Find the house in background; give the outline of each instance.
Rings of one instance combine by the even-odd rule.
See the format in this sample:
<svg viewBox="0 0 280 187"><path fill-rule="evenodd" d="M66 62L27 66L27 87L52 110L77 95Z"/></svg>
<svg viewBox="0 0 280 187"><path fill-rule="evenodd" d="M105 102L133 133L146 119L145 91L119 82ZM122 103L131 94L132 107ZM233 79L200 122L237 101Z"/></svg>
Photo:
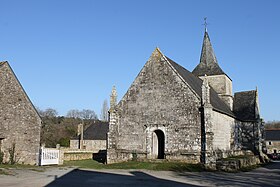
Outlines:
<svg viewBox="0 0 280 187"><path fill-rule="evenodd" d="M10 158L10 155L13 151L11 151L14 147L14 160L18 163L29 164L33 165L38 163L39 157L40 141L41 119L35 108L23 88L13 71L8 62L0 62L0 129L0 148L4 155L4 162L9 162Z"/></svg>
<svg viewBox="0 0 280 187"><path fill-rule="evenodd" d="M78 131L80 131L79 135L74 139L70 140L70 149L81 149L95 153L97 153L101 150L106 150L107 135L109 128L109 122L95 121L93 123L84 130L83 130L82 126L80 126Z"/></svg>
<svg viewBox="0 0 280 187"><path fill-rule="evenodd" d="M268 155L275 154L280 154L280 129L266 129L265 132L265 140L266 150Z"/></svg>

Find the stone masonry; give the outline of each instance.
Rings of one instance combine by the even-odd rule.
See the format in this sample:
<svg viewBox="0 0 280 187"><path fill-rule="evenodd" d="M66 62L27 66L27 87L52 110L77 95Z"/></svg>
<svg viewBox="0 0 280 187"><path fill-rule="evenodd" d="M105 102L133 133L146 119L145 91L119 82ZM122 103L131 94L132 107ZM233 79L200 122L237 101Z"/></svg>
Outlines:
<svg viewBox="0 0 280 187"><path fill-rule="evenodd" d="M208 168L215 169L216 165L216 160L233 155L241 154L243 150L249 150L261 155L261 139L259 107L257 90L255 91L238 92L233 95L232 90L232 80L223 71L219 66L207 32L205 30L200 62L194 70L190 72L166 56L157 48L156 48L124 96L118 103L111 97L112 104L109 113L109 131L107 135L107 163L121 162L133 159L158 159L177 160L192 163L203 163Z"/></svg>
<svg viewBox="0 0 280 187"><path fill-rule="evenodd" d="M153 134L156 129L162 131L165 137L164 142L164 152L167 159L183 160L186 159L195 163L200 162L201 131L200 124L200 112L198 109L200 105L200 100L176 73L158 49L156 49L123 98L110 114L110 122L108 138L108 149L109 163L118 161L113 158L119 155L122 155L127 152L131 153L134 152L140 156L147 158L155 158L152 140ZM110 154L112 150L116 153Z"/></svg>
<svg viewBox="0 0 280 187"><path fill-rule="evenodd" d="M14 143L15 149L15 161L19 163L30 164L38 164L40 143L40 136L41 120L33 105L15 75L8 63L9 62L0 62L0 101L1 105L0 112L0 146L2 152L4 152L4 162L9 162L9 151Z"/></svg>

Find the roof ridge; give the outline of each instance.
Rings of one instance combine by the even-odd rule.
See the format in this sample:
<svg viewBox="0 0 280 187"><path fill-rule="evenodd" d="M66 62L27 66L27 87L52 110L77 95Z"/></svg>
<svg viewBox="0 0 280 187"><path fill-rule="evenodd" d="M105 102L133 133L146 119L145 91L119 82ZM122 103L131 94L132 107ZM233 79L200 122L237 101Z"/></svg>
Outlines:
<svg viewBox="0 0 280 187"><path fill-rule="evenodd" d="M257 90L248 90L246 91L239 91L234 93L234 94L239 93L244 93L253 92L257 92Z"/></svg>
<svg viewBox="0 0 280 187"><path fill-rule="evenodd" d="M174 68L183 79L191 88L200 99L202 98L202 90L201 88L202 84L202 80L186 69L171 59L166 56L165 57L165 58ZM219 97L216 91L210 86L210 102L215 110L222 113L235 117L234 113L233 113L223 100Z"/></svg>
<svg viewBox="0 0 280 187"><path fill-rule="evenodd" d="M174 72L175 70L182 79L183 80L186 82L187 82L183 75L181 75L181 73L171 64L173 63L179 67L180 68L184 70L185 71L186 71L191 74L191 72L190 72L182 66L177 63L168 57L163 54L162 54L164 59L168 62L169 62L169 63L174 70ZM190 88L198 98L201 98L200 94L193 88L193 86L188 83L188 84L190 87ZM196 77L194 76L194 78L198 78Z"/></svg>

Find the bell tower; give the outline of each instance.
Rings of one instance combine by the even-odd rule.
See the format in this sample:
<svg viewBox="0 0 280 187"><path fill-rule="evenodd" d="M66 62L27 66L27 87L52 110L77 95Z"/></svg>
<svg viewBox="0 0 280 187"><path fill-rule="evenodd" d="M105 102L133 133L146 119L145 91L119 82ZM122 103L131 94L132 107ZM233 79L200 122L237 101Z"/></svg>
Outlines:
<svg viewBox="0 0 280 187"><path fill-rule="evenodd" d="M229 77L220 67L218 63L208 34L206 20L205 23L205 29L203 43L201 53L200 62L195 68L192 72L195 75L202 79L207 74L207 78L211 87L216 91L221 99L229 106L232 111L233 107L233 102L232 85L232 81Z"/></svg>

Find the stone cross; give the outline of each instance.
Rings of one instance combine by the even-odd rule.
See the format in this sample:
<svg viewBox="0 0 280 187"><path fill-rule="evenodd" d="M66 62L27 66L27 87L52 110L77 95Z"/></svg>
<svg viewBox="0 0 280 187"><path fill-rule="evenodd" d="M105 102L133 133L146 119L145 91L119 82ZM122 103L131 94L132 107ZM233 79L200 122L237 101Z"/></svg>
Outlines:
<svg viewBox="0 0 280 187"><path fill-rule="evenodd" d="M210 104L210 88L209 83L207 77L207 76L206 74L203 78L202 91L202 104L205 105Z"/></svg>

